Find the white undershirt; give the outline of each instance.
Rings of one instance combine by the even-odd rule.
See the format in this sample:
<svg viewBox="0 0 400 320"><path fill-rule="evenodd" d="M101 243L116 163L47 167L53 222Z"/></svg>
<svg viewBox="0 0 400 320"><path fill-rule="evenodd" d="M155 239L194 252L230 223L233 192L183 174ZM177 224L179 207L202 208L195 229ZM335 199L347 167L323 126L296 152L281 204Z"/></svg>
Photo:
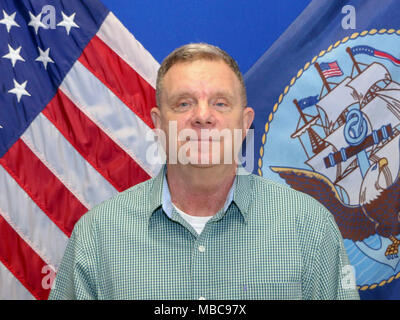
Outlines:
<svg viewBox="0 0 400 320"><path fill-rule="evenodd" d="M206 224L213 216L194 216L187 214L178 208L172 203L175 209L185 221L189 223L195 230L199 235L203 230Z"/></svg>

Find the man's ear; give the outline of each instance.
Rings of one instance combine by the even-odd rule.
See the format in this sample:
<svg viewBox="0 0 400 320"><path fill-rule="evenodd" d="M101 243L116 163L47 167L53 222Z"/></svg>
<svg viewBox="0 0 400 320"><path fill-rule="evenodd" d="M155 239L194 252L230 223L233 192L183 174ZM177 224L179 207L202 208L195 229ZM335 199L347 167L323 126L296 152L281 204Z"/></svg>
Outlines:
<svg viewBox="0 0 400 320"><path fill-rule="evenodd" d="M157 129L161 129L161 112L159 108L157 107L153 107L150 112L150 113L154 127Z"/></svg>
<svg viewBox="0 0 400 320"><path fill-rule="evenodd" d="M244 111L243 112L243 127L245 130L246 131L249 129L254 119L255 114L254 110L250 107L245 107Z"/></svg>

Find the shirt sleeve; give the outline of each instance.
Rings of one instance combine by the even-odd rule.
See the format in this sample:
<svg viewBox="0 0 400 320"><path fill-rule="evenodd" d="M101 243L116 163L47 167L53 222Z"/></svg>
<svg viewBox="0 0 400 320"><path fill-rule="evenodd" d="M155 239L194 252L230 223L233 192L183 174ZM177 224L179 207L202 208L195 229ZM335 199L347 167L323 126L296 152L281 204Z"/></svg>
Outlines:
<svg viewBox="0 0 400 320"><path fill-rule="evenodd" d="M79 299L86 300L97 299L95 277L96 269L96 260L93 235L90 228L77 222L68 243L49 296L49 300L75 300Z"/></svg>
<svg viewBox="0 0 400 320"><path fill-rule="evenodd" d="M350 264L343 244L343 240L340 232L332 215L327 210L327 213L324 227L322 228L321 239L316 251L315 255L311 261L309 279L305 285L306 299L335 300L359 300L359 295L356 286L354 269Z"/></svg>

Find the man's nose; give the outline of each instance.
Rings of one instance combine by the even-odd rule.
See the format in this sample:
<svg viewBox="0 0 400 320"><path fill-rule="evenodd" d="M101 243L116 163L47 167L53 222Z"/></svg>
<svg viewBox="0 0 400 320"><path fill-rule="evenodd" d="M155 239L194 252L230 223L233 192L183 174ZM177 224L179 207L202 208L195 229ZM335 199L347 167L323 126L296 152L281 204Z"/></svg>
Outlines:
<svg viewBox="0 0 400 320"><path fill-rule="evenodd" d="M192 125L195 127L211 127L213 126L215 121L211 106L209 106L208 102L204 101L200 101L196 107L194 108L194 112L192 120Z"/></svg>

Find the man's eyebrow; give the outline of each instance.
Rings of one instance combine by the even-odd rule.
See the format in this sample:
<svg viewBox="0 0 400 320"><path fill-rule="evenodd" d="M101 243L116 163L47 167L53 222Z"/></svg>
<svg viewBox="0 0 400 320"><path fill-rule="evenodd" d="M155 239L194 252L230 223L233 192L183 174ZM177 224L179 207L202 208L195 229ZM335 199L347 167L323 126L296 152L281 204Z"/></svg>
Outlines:
<svg viewBox="0 0 400 320"><path fill-rule="evenodd" d="M178 92L171 95L168 98L169 101L174 101L182 98L186 98L195 96L195 93L190 91L181 91L183 92ZM212 92L211 97L221 98L225 98L229 100L233 100L235 96L227 91L217 91L213 93Z"/></svg>
<svg viewBox="0 0 400 320"><path fill-rule="evenodd" d="M234 99L234 95L226 91L218 91L214 93L213 92L213 96L220 98L227 98L228 100L232 100Z"/></svg>
<svg viewBox="0 0 400 320"><path fill-rule="evenodd" d="M184 92L180 92L173 94L168 97L168 100L176 100L181 98L185 98L193 96L193 93L188 91L182 91Z"/></svg>

